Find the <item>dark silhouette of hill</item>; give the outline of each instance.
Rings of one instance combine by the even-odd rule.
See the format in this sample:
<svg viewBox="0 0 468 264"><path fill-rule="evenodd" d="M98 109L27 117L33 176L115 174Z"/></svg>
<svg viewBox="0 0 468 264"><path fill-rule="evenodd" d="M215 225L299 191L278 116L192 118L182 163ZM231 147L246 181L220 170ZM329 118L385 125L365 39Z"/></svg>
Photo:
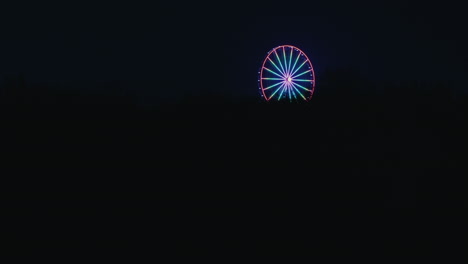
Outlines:
<svg viewBox="0 0 468 264"><path fill-rule="evenodd" d="M216 94L191 95L176 102L159 102L150 107L139 105L134 97L125 92L90 92L59 87L29 85L20 79L11 78L3 84L1 101L3 129L2 162L9 188L6 193L15 206L7 207L10 224L26 221L23 217L44 217L34 225L23 228L22 235L32 238L26 241L11 235L10 248L38 243L69 250L81 247L113 249L133 246L142 251L156 246L164 251L222 252L241 251L286 254L312 251L320 255L336 251L352 253L361 245L376 252L426 250L443 245L428 238L434 235L447 239L449 235L442 232L426 233L428 219L443 221L441 215L457 217L461 208L467 208L462 187L465 168L467 98L454 97L450 85L418 82L376 84L364 81L348 70L324 74L312 101L305 103L262 102L256 98L240 101ZM53 218L57 226L68 231L48 233L36 226L47 225L46 219ZM126 220L133 228L119 228ZM289 226L287 230L276 226L281 222ZM383 241L384 246L368 241ZM213 228L223 230L222 234L214 232ZM150 239L157 235L164 241ZM68 230L67 224L78 225ZM313 235L310 239L297 238ZM85 236L95 237L90 242Z"/></svg>

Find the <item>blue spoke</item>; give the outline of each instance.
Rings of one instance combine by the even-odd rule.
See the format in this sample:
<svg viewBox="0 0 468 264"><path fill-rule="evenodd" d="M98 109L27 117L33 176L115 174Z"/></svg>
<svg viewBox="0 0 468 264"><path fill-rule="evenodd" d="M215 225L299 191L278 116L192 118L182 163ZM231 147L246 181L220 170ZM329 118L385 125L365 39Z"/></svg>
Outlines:
<svg viewBox="0 0 468 264"><path fill-rule="evenodd" d="M311 72L313 70L310 69L308 70L307 70L299 74L292 77L293 78L295 78L303 75L307 73L307 72Z"/></svg>
<svg viewBox="0 0 468 264"><path fill-rule="evenodd" d="M263 67L263 68L272 73L276 75L281 78L284 78L284 76L282 76L279 74L265 67Z"/></svg>
<svg viewBox="0 0 468 264"><path fill-rule="evenodd" d="M301 53L299 52L297 57L296 58L296 59L293 66L292 65L292 70L290 71L294 71L295 73L295 70L294 70L299 58Z"/></svg>
<svg viewBox="0 0 468 264"><path fill-rule="evenodd" d="M290 90L292 93L295 99L297 100L297 97L294 91L293 86L294 85L290 84Z"/></svg>
<svg viewBox="0 0 468 264"><path fill-rule="evenodd" d="M307 61L306 59L304 62L303 61L299 67L298 65L298 67L292 74L291 72L291 76L295 76L294 75Z"/></svg>
<svg viewBox="0 0 468 264"><path fill-rule="evenodd" d="M276 49L274 52L276 56L276 57L281 69L282 69L282 72L280 72L284 75L286 75L286 73L281 62L281 60L278 55L276 51Z"/></svg>
<svg viewBox="0 0 468 264"><path fill-rule="evenodd" d="M293 49L291 46L291 50L289 60L289 72L291 72L291 66L293 53Z"/></svg>
<svg viewBox="0 0 468 264"><path fill-rule="evenodd" d="M273 99L273 97L282 87L283 85L284 87L284 83L283 81L282 85L277 88L271 95L268 100L270 100L272 97Z"/></svg>
<svg viewBox="0 0 468 264"><path fill-rule="evenodd" d="M314 82L314 80L304 79L292 79L292 81L297 82Z"/></svg>
<svg viewBox="0 0 468 264"><path fill-rule="evenodd" d="M278 83L271 85L263 89L266 90L267 90L277 86L283 83L284 82L278 82Z"/></svg>
<svg viewBox="0 0 468 264"><path fill-rule="evenodd" d="M280 73L284 75L284 74L273 61L273 60L270 59L270 57L267 57L268 59L275 67ZM281 77L283 77L282 75Z"/></svg>
<svg viewBox="0 0 468 264"><path fill-rule="evenodd" d="M303 86L296 83L293 83L294 85L300 88L301 88L306 91L310 92L312 91L307 88Z"/></svg>
<svg viewBox="0 0 468 264"><path fill-rule="evenodd" d="M286 86L287 85L283 85L283 87L280 94L278 98L278 102L281 98L283 93L284 93ZM284 84L286 84L285 82Z"/></svg>
<svg viewBox="0 0 468 264"><path fill-rule="evenodd" d="M284 78L278 78L266 77L261 79L266 80L273 80L284 81Z"/></svg>
<svg viewBox="0 0 468 264"><path fill-rule="evenodd" d="M289 72L287 65L286 59L285 48L283 45L283 57L285 65L285 71L287 75Z"/></svg>
<svg viewBox="0 0 468 264"><path fill-rule="evenodd" d="M294 83L292 85L293 87L304 100L306 100L306 98L296 87Z"/></svg>

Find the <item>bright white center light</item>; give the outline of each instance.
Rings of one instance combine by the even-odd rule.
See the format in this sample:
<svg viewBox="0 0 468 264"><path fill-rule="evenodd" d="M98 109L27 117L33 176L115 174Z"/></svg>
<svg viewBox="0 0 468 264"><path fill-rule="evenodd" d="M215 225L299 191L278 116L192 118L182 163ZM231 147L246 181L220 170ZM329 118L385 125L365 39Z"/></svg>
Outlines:
<svg viewBox="0 0 468 264"><path fill-rule="evenodd" d="M287 79L288 82L291 82L292 80L291 76L290 78L289 76Z"/></svg>

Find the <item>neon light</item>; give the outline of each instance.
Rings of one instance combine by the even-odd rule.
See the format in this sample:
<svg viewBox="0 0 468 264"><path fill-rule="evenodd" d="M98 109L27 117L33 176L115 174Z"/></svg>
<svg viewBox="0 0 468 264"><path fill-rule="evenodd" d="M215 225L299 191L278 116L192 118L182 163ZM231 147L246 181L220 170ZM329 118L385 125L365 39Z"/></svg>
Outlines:
<svg viewBox="0 0 468 264"><path fill-rule="evenodd" d="M296 47L289 45L281 45L270 50L267 54L259 71L259 77L258 84L263 98L268 101L275 97L278 101L284 99L291 101L293 100L308 101L311 99L314 92L315 84L315 76L312 65L306 54ZM309 72L311 73L305 78L296 78L304 75ZM283 57L277 52L281 52L281 48ZM306 66L306 69L302 69ZM269 66L271 64L274 66Z"/></svg>
<svg viewBox="0 0 468 264"><path fill-rule="evenodd" d="M302 66L308 61L304 61L291 75L294 75L301 67L302 69Z"/></svg>
<svg viewBox="0 0 468 264"><path fill-rule="evenodd" d="M289 58L289 70L291 73L291 65L293 52L293 48L291 46L291 50Z"/></svg>
<svg viewBox="0 0 468 264"><path fill-rule="evenodd" d="M289 75L289 73L286 60L285 48L284 45L282 49L283 51L283 56L285 65L285 69L286 75Z"/></svg>
<svg viewBox="0 0 468 264"><path fill-rule="evenodd" d="M275 72L265 67L264 66L265 69L274 74L281 78L282 78L284 77Z"/></svg>
<svg viewBox="0 0 468 264"><path fill-rule="evenodd" d="M282 85L275 90L276 91L272 93L269 99L270 99L281 89L284 84L283 82Z"/></svg>
<svg viewBox="0 0 468 264"><path fill-rule="evenodd" d="M300 53L298 53L298 55L293 66L293 68L294 70L297 63L300 56Z"/></svg>
<svg viewBox="0 0 468 264"><path fill-rule="evenodd" d="M280 82L269 86L263 89L266 90L267 90L279 85L283 83Z"/></svg>
<svg viewBox="0 0 468 264"><path fill-rule="evenodd" d="M295 99L297 99L297 97L293 88L295 88L292 86L294 85L290 83L290 85L289 83L290 89Z"/></svg>
<svg viewBox="0 0 468 264"><path fill-rule="evenodd" d="M293 87L299 94L305 101L306 99L306 98L295 86L295 84L292 84Z"/></svg>
<svg viewBox="0 0 468 264"><path fill-rule="evenodd" d="M306 74L306 73L311 71L311 69L308 70L303 72L297 75L296 75L292 77L295 78L303 75Z"/></svg>
<svg viewBox="0 0 468 264"><path fill-rule="evenodd" d="M303 86L296 83L293 83L293 85L298 86L300 88L304 89L306 91L310 91L308 92L312 91Z"/></svg>
<svg viewBox="0 0 468 264"><path fill-rule="evenodd" d="M292 81L297 82L297 81L302 82L312 82L315 80L303 79L292 79Z"/></svg>
<svg viewBox="0 0 468 264"><path fill-rule="evenodd" d="M274 62L268 57L267 58L276 68L282 75L283 73L282 72Z"/></svg>
<svg viewBox="0 0 468 264"><path fill-rule="evenodd" d="M281 63L281 61L276 51L276 48L274 51L277 59L282 70L282 74L285 75L286 75L286 73Z"/></svg>
<svg viewBox="0 0 468 264"><path fill-rule="evenodd" d="M279 80L284 81L284 78L262 78L262 80Z"/></svg>
<svg viewBox="0 0 468 264"><path fill-rule="evenodd" d="M286 85L285 87L285 85L286 83L283 84L283 89L282 89L280 94L278 98L278 100L280 100L282 96L283 92L284 93Z"/></svg>

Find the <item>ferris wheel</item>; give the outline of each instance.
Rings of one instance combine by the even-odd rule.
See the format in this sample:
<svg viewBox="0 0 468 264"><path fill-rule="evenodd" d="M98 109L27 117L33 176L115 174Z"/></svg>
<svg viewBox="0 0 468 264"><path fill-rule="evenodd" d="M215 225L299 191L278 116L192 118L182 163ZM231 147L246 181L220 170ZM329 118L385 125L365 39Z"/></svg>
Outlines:
<svg viewBox="0 0 468 264"><path fill-rule="evenodd" d="M281 45L270 50L265 58L259 71L259 77L258 82L262 97L267 101L273 100L308 101L312 98L315 86L315 76L312 64L307 56L303 51L296 47L291 45Z"/></svg>

